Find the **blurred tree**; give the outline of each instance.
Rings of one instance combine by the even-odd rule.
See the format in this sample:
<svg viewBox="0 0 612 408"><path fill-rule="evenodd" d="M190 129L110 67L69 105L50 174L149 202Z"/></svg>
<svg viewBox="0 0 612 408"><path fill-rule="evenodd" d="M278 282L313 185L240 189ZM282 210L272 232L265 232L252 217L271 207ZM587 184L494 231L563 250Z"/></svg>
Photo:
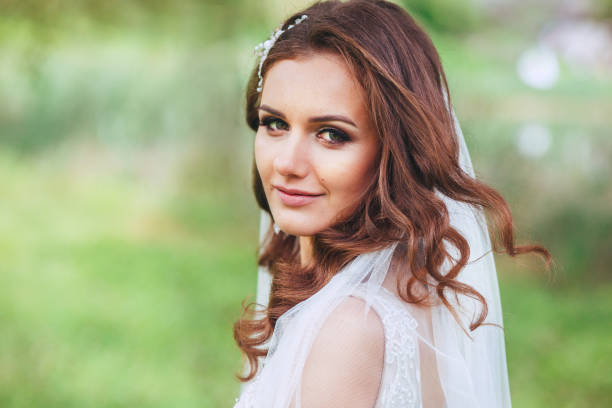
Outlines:
<svg viewBox="0 0 612 408"><path fill-rule="evenodd" d="M419 20L428 27L437 31L455 33L462 33L472 31L481 21L480 11L477 5L471 0L403 0L399 3L405 7Z"/></svg>
<svg viewBox="0 0 612 408"><path fill-rule="evenodd" d="M133 29L183 33L187 31L191 33L191 37L200 40L213 41L230 37L234 34L250 30L259 25L260 17L264 11L257 3L240 0L219 1L213 0L200 1L194 0L176 0L171 2L160 0L109 0L105 1L85 0L53 0L41 2L36 0L0 0L0 21L26 21L34 24L39 30L43 30L45 35L40 37L49 38L51 28L56 34L81 23L101 27L119 28L123 30Z"/></svg>

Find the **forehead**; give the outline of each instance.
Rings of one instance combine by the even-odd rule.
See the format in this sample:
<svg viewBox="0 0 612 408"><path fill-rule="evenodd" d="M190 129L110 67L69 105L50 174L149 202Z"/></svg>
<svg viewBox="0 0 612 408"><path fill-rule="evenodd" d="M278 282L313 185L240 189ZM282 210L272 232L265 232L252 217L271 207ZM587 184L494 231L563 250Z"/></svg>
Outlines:
<svg viewBox="0 0 612 408"><path fill-rule="evenodd" d="M310 115L316 115L333 113L346 115L358 119L362 116L367 114L361 85L356 80L347 65L341 57L333 54L313 54L313 55L296 59L281 60L273 64L266 74L262 96L262 104L267 104L288 114L295 113L302 113Z"/></svg>

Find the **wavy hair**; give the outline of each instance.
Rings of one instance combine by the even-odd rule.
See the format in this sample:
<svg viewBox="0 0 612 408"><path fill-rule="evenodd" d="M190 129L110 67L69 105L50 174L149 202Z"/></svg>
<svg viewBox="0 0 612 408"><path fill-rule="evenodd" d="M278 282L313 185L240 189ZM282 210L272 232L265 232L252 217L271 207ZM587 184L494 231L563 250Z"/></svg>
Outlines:
<svg viewBox="0 0 612 408"><path fill-rule="evenodd" d="M483 295L456 279L469 259L470 249L466 239L450 225L448 211L438 193L485 210L494 228L494 250L513 256L531 252L539 253L549 264L551 257L547 250L539 245L516 246L512 217L508 205L498 192L467 174L459 165L459 147L450 106L448 87L439 56L430 38L406 11L391 2L376 0L354 0L349 2L331 1L318 2L288 18L283 25L283 29L304 13L308 18L280 36L270 51L262 67L263 78L272 65L281 60L304 58L317 53L334 53L343 59L363 89L369 114L378 132L381 147L377 172L358 207L349 215L328 229L315 235L313 241L314 264L306 266L300 264L298 237L269 231L260 251L259 264L267 267L273 278L268 308L257 312L255 303L245 306L243 315L234 325L234 339L249 361L250 371L239 379L246 381L253 379L258 369L258 358L267 354L264 344L272 335L277 319L290 308L316 293L345 265L360 254L384 248L395 241L401 244L395 255L404 272L398 275L397 289L400 296L406 302L427 305L439 300L456 316L450 301L451 296L465 295L478 300L482 306L479 315L471 322L470 331L483 324L487 314L487 305ZM256 132L259 125L257 110L261 94L256 90L259 79L256 66L246 90L246 122ZM253 188L258 205L270 214L259 173L253 166ZM424 293L419 287L433 284L435 296ZM457 249L459 257L451 256L444 242ZM450 262L450 270L442 272L442 264Z"/></svg>

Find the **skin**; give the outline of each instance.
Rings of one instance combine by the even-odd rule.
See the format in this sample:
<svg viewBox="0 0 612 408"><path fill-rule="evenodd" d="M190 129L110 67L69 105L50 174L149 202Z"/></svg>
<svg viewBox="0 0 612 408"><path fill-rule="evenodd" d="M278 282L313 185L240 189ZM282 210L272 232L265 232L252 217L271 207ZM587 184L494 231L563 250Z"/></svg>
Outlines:
<svg viewBox="0 0 612 408"><path fill-rule="evenodd" d="M255 138L255 154L256 164L275 223L286 233L298 236L301 250L301 262L306 265L312 258L312 236L330 227L355 208L376 170L376 163L380 147L376 131L367 111L363 91L344 61L338 55L321 53L303 58L276 62L265 75L261 103L258 110L260 125Z"/></svg>

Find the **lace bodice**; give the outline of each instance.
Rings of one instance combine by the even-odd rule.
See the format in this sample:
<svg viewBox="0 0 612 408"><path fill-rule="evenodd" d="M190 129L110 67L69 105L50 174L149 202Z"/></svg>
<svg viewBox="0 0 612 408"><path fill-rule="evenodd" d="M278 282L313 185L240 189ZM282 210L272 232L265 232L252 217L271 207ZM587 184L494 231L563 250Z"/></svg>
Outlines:
<svg viewBox="0 0 612 408"><path fill-rule="evenodd" d="M381 287L381 292L372 305L382 320L385 336L384 367L376 408L416 408L421 406L420 389L420 377L418 347L416 333L417 323L409 313L404 304L394 294Z"/></svg>
<svg viewBox="0 0 612 408"><path fill-rule="evenodd" d="M374 408L418 408L422 406L419 361L418 343L416 331L417 323L410 313L404 302L399 299L396 295L381 287L377 294L373 297L371 305L382 323L384 334L384 358L382 374L378 394ZM261 377L258 373L253 381L245 386L244 391L234 408L262 408L255 403ZM359 287L351 296L365 299L365 287Z"/></svg>

